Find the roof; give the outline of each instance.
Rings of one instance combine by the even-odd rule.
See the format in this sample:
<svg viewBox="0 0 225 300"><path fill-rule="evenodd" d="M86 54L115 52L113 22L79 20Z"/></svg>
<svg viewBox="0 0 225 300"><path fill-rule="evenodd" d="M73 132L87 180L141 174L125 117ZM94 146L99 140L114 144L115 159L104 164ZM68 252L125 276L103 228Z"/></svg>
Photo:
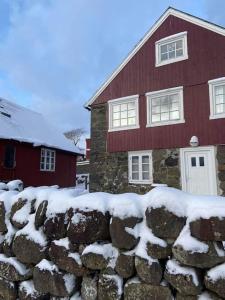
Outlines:
<svg viewBox="0 0 225 300"><path fill-rule="evenodd" d="M90 109L93 103L106 88L118 74L126 65L139 50L147 41L160 26L170 15L177 17L194 24L215 32L224 36L225 36L225 28L195 16L189 14L171 7L169 7L161 16L150 29L140 41L128 55L120 65L114 71L107 80L103 84L85 104L85 108Z"/></svg>
<svg viewBox="0 0 225 300"><path fill-rule="evenodd" d="M7 139L30 143L35 147L40 146L44 146L79 154L81 153L81 150L65 137L63 133L61 132L46 120L41 114L28 109L23 107L4 99L0 98L0 139Z"/></svg>

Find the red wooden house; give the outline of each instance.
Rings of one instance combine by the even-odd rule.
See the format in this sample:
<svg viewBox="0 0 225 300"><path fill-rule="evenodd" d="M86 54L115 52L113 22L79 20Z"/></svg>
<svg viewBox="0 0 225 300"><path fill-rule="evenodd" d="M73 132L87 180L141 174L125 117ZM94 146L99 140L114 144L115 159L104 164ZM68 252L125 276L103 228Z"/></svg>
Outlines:
<svg viewBox="0 0 225 300"><path fill-rule="evenodd" d="M80 154L80 150L73 145L63 134L56 129L40 114L25 108L3 99L0 99L0 181L8 181L16 179L21 179L25 186L52 185L56 184L62 187L74 186L76 178L76 160L77 154Z"/></svg>
<svg viewBox="0 0 225 300"><path fill-rule="evenodd" d="M91 133L90 190L129 191L145 192L150 189L152 185L165 184L198 194L225 194L225 42L225 29L219 26L169 7L139 43L122 63L86 104L86 108L91 109Z"/></svg>

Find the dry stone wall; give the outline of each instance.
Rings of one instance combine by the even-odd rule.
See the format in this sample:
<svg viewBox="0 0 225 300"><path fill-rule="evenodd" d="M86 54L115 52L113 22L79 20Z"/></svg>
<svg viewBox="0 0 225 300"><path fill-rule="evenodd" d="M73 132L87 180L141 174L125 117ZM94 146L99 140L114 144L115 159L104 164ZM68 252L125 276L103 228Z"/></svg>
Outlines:
<svg viewBox="0 0 225 300"><path fill-rule="evenodd" d="M225 299L225 253L223 243L225 239L225 199L221 197L193 197L175 189L165 188L156 188L143 196L132 194L111 195L106 193L96 193L80 195L74 190L61 190L53 188L27 188L23 192L7 191L0 191L0 299L9 300L55 299L90 300L147 300L151 299L164 300L178 299L183 300Z"/></svg>

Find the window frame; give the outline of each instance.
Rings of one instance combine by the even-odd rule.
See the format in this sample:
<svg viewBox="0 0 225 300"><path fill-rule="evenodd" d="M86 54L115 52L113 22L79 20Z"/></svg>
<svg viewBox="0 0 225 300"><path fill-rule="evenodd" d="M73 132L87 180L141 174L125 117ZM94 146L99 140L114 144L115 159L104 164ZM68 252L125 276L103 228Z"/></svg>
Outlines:
<svg viewBox="0 0 225 300"><path fill-rule="evenodd" d="M179 86L181 87L178 87L167 89L157 91L149 92L145 94L147 98L147 123L146 127L153 127L171 125L185 123L184 115L183 96L183 86ZM161 121L157 122L152 122L152 113L151 115L152 107L152 99L159 97L168 96L174 94L174 93L178 93L179 95L179 106L180 118L176 120Z"/></svg>
<svg viewBox="0 0 225 300"><path fill-rule="evenodd" d="M188 55L187 36L187 32L185 31L186 32L182 32L166 37L155 42L155 66L157 67L173 63L188 59ZM182 40L183 44L183 56L178 57L169 59L162 61L161 60L161 50L160 52L161 46L171 43L179 41L177 40Z"/></svg>
<svg viewBox="0 0 225 300"><path fill-rule="evenodd" d="M222 85L225 85L225 77L220 77L222 78L219 78L211 80L208 81L209 90L210 108L210 114L209 119L216 119L225 118L225 111L222 113L216 113L215 108L216 103L215 100L215 88Z"/></svg>
<svg viewBox="0 0 225 300"><path fill-rule="evenodd" d="M40 157L40 171L43 172L55 172L56 162L56 151L52 149L46 148L41 148ZM46 160L47 158L47 151L50 151L50 159L52 158L51 154L54 153L54 162L53 164L54 168L52 169L48 169L46 168L47 164ZM43 165L42 158L43 156L44 158L44 168L42 168L42 163ZM44 150L44 157L42 154ZM50 167L52 163L50 161Z"/></svg>
<svg viewBox="0 0 225 300"><path fill-rule="evenodd" d="M132 184L152 184L153 182L153 169L152 154L152 150L148 150L146 151L132 151L128 152L128 173L129 183ZM149 156L149 179L146 180L142 178L142 157L144 156ZM137 180L132 179L132 158L133 156L137 156L139 157L138 168L139 179ZM141 178L140 180L140 176L141 174Z"/></svg>
<svg viewBox="0 0 225 300"><path fill-rule="evenodd" d="M133 95L131 96L123 97L111 100L108 101L108 132L112 132L117 131L135 129L140 128L139 123L139 95ZM119 105L129 103L131 102L134 102L135 106L135 114L136 112L135 119L135 124L133 125L129 125L117 127L113 127L112 121L113 123L113 116L112 118L113 112L113 106L115 105Z"/></svg>

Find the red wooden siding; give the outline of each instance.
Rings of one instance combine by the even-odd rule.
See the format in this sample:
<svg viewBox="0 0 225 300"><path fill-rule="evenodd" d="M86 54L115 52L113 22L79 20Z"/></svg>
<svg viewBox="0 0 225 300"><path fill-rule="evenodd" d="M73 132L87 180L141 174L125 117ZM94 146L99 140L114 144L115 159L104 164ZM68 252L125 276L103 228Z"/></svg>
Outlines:
<svg viewBox="0 0 225 300"><path fill-rule="evenodd" d="M139 94L139 109L140 129L122 131L108 133L107 142L107 150L111 152L121 151L151 149L160 148L183 147L188 146L191 136L197 135L201 145L221 144L225 144L225 119L209 120L209 99L208 80L221 77L225 77L225 37L196 25L173 16L169 16L153 35L96 100L93 105L104 103L112 99L130 95ZM150 128L146 128L146 102L145 93L147 92L165 89L179 86L184 86L184 114L185 124L170 125ZM187 31L188 53L189 59L155 68L155 42L160 39L183 31Z"/></svg>
<svg viewBox="0 0 225 300"><path fill-rule="evenodd" d="M40 155L41 147L32 147L32 145L26 143L12 142L5 140L0 140L0 180L7 180L20 179L24 182L25 186L55 185L56 184L62 187L67 187L75 185L76 172L76 156L72 154L62 151L56 149L56 159L55 172L48 172L40 171ZM12 143L16 148L16 167L13 169L5 169L3 166L4 152L5 144Z"/></svg>

